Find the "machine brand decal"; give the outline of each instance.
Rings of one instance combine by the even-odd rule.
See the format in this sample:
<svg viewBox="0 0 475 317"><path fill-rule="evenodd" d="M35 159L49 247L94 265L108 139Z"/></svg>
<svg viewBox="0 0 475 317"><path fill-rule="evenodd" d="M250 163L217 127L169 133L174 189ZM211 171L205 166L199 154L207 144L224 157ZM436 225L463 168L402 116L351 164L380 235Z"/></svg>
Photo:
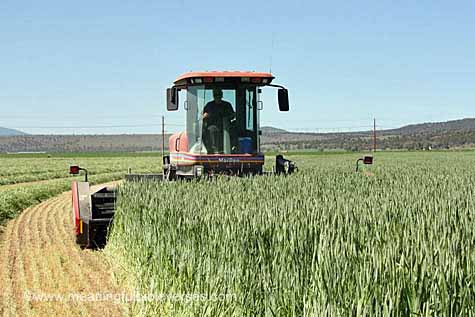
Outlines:
<svg viewBox="0 0 475 317"><path fill-rule="evenodd" d="M238 158L231 158L222 157L218 158L218 161L224 163L239 163L242 161Z"/></svg>
<svg viewBox="0 0 475 317"><path fill-rule="evenodd" d="M176 162L176 164L183 165L206 164L230 164L230 166L234 165L245 164L264 164L264 156L253 156L249 155L245 156L237 156L235 155L231 156L223 155L225 156L215 155L193 155L182 153L171 153L170 157L172 161Z"/></svg>

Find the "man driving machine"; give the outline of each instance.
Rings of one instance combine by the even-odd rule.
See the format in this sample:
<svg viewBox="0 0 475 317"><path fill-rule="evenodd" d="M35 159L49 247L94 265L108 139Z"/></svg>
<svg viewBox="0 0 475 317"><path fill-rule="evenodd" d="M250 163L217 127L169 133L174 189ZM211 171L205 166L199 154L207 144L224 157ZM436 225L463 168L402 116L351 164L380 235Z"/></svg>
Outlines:
<svg viewBox="0 0 475 317"><path fill-rule="evenodd" d="M217 88L213 90L213 101L208 102L205 106L203 112L203 131L204 135L203 140L207 148L209 153L219 153L223 151L223 131L225 122L230 124L235 117L235 113L231 104L223 99L223 93L221 89Z"/></svg>

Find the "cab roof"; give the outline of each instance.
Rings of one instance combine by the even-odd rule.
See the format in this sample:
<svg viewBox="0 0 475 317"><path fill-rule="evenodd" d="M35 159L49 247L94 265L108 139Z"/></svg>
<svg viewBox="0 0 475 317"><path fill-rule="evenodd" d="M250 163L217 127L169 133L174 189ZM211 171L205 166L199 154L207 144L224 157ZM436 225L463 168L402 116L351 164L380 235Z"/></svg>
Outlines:
<svg viewBox="0 0 475 317"><path fill-rule="evenodd" d="M184 80L192 79L197 78L254 78L264 78L268 79L269 84L275 77L270 73L261 72L243 71L204 71L202 72L189 72L182 75L177 78L174 82L174 85Z"/></svg>

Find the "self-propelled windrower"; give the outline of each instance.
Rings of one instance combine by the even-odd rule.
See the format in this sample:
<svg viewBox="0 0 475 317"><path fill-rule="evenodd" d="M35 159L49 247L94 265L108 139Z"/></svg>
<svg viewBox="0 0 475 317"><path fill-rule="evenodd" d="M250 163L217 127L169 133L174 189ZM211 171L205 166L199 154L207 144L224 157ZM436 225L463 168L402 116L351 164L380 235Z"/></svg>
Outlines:
<svg viewBox="0 0 475 317"><path fill-rule="evenodd" d="M168 181L201 177L211 177L218 174L223 174L236 176L272 174L292 174L296 169L294 162L286 159L281 155L276 156L272 171L264 171L265 157L260 145L261 132L258 116L264 105L260 98L263 87L278 88L278 105L280 111L289 111L288 90L282 86L273 84L274 77L271 73L215 71L217 72L192 72L184 74L176 79L173 86L167 89L167 111L175 111L179 109L180 100L184 98L183 107L186 112L186 130L169 136L169 153L163 156L163 174L129 174L125 176L126 181L148 180ZM72 188L73 202L73 217L77 244L86 247L96 247L105 244L108 229L113 219L115 206L116 192L114 187L99 186L91 188L86 178L85 182L73 182ZM73 165L70 169L71 174L78 174L83 168Z"/></svg>

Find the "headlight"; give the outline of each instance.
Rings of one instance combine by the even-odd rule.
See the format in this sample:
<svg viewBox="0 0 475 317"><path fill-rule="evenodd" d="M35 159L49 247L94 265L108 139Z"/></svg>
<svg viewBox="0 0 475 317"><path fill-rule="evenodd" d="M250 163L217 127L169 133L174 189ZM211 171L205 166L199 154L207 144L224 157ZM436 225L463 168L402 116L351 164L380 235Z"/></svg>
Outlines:
<svg viewBox="0 0 475 317"><path fill-rule="evenodd" d="M195 166L195 176L200 177L203 175L204 168L202 167L204 166Z"/></svg>

